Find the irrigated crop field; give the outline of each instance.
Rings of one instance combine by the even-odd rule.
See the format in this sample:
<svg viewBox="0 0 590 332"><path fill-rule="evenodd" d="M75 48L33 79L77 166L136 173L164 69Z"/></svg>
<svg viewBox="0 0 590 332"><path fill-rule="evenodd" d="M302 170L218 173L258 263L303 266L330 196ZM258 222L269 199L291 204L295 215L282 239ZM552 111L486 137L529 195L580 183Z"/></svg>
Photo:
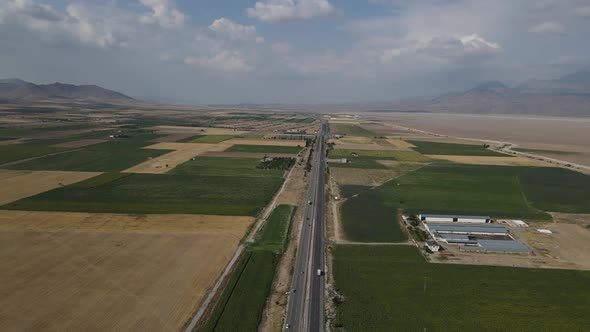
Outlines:
<svg viewBox="0 0 590 332"><path fill-rule="evenodd" d="M243 152L266 153L279 153L283 154L284 153L295 154L299 153L304 145L301 145L301 147L293 146L266 145L248 145L236 144L225 150L225 151L230 152Z"/></svg>
<svg viewBox="0 0 590 332"><path fill-rule="evenodd" d="M110 173L73 185L56 189L3 206L2 209L25 210L124 213L163 213L178 214L185 213L227 215L242 215L255 216L270 199L282 183L283 179L279 177L256 177L200 176L156 174L126 174Z"/></svg>
<svg viewBox="0 0 590 332"><path fill-rule="evenodd" d="M231 257L252 219L248 217L230 217L187 215L154 215L140 216L76 213L9 211L0 211L0 327L2 331L42 330L47 331L128 331L132 330L151 331L178 331L191 316Z"/></svg>
<svg viewBox="0 0 590 332"><path fill-rule="evenodd" d="M393 329L401 331L479 331L483 330L504 331L582 331L587 329L589 323L587 313L590 309L590 272L580 271L481 266L434 264L426 263L413 246L361 246L341 245L334 249L333 270L336 290L344 297L344 303L337 305L337 314L333 325L337 331L387 331Z"/></svg>

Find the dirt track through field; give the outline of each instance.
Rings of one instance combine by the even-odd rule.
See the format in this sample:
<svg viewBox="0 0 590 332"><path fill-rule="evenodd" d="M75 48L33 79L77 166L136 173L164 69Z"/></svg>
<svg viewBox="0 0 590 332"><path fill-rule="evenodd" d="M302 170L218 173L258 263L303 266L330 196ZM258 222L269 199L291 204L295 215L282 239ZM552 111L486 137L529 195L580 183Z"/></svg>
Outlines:
<svg viewBox="0 0 590 332"><path fill-rule="evenodd" d="M27 171L5 170L0 170L0 205L6 204L27 197L51 190L52 189L78 182L102 174L98 172L80 172L58 171Z"/></svg>
<svg viewBox="0 0 590 332"><path fill-rule="evenodd" d="M110 214L62 213L16 211L0 211L0 318L0 331L44 330L50 331L179 331L190 317L232 256L252 219L248 217L172 215L135 216Z"/></svg>

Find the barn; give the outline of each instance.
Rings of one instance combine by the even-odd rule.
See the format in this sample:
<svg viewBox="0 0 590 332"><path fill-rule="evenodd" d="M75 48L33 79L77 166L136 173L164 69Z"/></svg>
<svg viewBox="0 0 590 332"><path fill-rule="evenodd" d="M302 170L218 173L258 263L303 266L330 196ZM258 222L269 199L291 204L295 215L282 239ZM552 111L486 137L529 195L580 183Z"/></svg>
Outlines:
<svg viewBox="0 0 590 332"><path fill-rule="evenodd" d="M455 222L462 223L490 223L491 221L490 216L483 216L461 215L454 215L432 214L419 214L419 219L424 222L437 223L451 223Z"/></svg>

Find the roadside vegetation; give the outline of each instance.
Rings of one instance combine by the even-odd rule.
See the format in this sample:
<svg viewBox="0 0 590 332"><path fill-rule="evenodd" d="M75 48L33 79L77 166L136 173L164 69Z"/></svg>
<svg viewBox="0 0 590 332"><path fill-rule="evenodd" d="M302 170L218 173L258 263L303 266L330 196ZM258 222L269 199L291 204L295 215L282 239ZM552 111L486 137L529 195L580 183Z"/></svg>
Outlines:
<svg viewBox="0 0 590 332"><path fill-rule="evenodd" d="M392 326L401 331L479 331L483 330L506 331L586 331L588 324L587 313L590 309L590 272L585 271L519 268L488 266L445 264L432 264L425 262L413 246L364 246L342 245L333 249L335 287L343 298L331 299L336 305L336 318L333 325L337 331L388 331Z"/></svg>
<svg viewBox="0 0 590 332"><path fill-rule="evenodd" d="M228 279L227 284L209 319L199 331L257 331L266 302L271 290L276 268L282 254L286 247L290 226L297 207L289 205L279 205L274 209L254 242L243 255Z"/></svg>

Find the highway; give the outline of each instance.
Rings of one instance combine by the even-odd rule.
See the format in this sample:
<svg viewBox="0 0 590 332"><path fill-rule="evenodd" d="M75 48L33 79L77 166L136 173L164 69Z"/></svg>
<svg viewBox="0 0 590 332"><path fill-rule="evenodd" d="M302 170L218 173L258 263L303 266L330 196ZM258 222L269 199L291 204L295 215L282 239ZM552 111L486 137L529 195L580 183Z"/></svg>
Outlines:
<svg viewBox="0 0 590 332"><path fill-rule="evenodd" d="M284 331L324 331L324 296L325 278L323 274L325 264L324 259L325 248L324 244L325 232L325 150L326 124L322 123L321 128L316 140L315 149L312 158L312 168L310 174L310 186L309 186L295 263ZM322 275L317 275L318 268L322 271Z"/></svg>

